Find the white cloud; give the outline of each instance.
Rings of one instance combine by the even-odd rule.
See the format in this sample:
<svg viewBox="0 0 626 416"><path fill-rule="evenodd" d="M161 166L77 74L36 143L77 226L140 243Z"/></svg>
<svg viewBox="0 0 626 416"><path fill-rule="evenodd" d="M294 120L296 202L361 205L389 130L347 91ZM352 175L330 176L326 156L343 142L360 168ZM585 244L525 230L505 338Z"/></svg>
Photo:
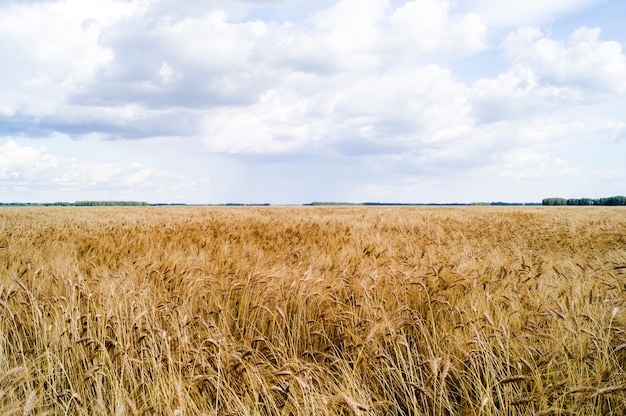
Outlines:
<svg viewBox="0 0 626 416"><path fill-rule="evenodd" d="M531 71L534 77L538 83L551 85L558 87L570 87L585 89L595 92L612 92L626 93L626 57L623 53L620 43L613 41L600 41L600 28L591 29L584 27L579 28L563 41L553 39L536 28L525 27L519 29L507 36L504 42L504 52L513 64Z"/></svg>
<svg viewBox="0 0 626 416"><path fill-rule="evenodd" d="M570 175L575 173L576 169L570 166L568 162L558 157L529 149L518 150L505 154L498 164L498 171L499 175L512 177L516 179L544 179L555 176Z"/></svg>
<svg viewBox="0 0 626 416"><path fill-rule="evenodd" d="M596 143L603 146L594 157L615 153L626 144L623 111L626 89L626 60L621 43L602 38L600 30L581 27L562 39L540 25L594 4L592 0L543 2L423 0L326 0L319 3L268 1L261 2L172 0L67 0L47 2L13 2L0 8L0 52L11 60L0 68L0 137L4 137L1 177L9 186L46 184L74 189L157 189L157 177L165 188L198 196L219 181L223 198L252 191L246 176L259 174L254 192L271 192L272 184L283 184L285 199L298 182L325 187L309 177L323 165L327 180L343 175L334 182L332 196L358 188L352 196L433 193L447 181L459 187L473 185L464 177L488 178L503 189L506 180L536 184L542 177L557 180L595 168L582 160ZM111 151L87 163L85 153L74 155L71 150L86 142ZM177 157L156 156L156 147L149 162L139 153L163 141L169 144L162 151ZM615 172L619 161L615 156L599 172ZM48 147L21 144L29 137L39 138ZM51 145L61 133L67 153ZM185 186L175 184L173 172L184 172ZM474 65L474 74L467 76L465 65ZM209 160L220 169L206 169ZM299 170L302 163L312 168Z"/></svg>
<svg viewBox="0 0 626 416"><path fill-rule="evenodd" d="M0 178L6 180L6 179L15 180L29 180L46 170L59 166L59 162L57 158L47 154L44 146L39 148L25 147L21 147L13 141L9 141L0 146Z"/></svg>
<svg viewBox="0 0 626 416"><path fill-rule="evenodd" d="M299 98L285 92L279 93L270 89L261 98L259 102L244 112L234 109L226 109L208 117L207 132L208 136L204 141L209 151L218 153L237 154L281 154L295 152L310 137L307 126L300 123L305 118L303 104Z"/></svg>
<svg viewBox="0 0 626 416"><path fill-rule="evenodd" d="M539 29L526 27L517 30L505 38L504 50L511 63L511 68L495 78L481 78L473 84L471 91L472 114L481 122L495 122L503 120L531 119L547 114L565 114L570 118L572 111L589 112L589 105L597 106L599 102L607 101L612 103L617 94L626 93L626 80L623 75L626 71L626 57L622 52L618 42L599 41L599 30L580 28L563 41L553 39L542 33Z"/></svg>
<svg viewBox="0 0 626 416"><path fill-rule="evenodd" d="M585 105L588 95L575 85L556 85L546 84L544 80L538 77L532 69L517 64L514 68L500 74L495 78L481 78L472 85L469 97L472 114L479 123L492 123L501 121L530 120L548 114L559 114L572 111Z"/></svg>
<svg viewBox="0 0 626 416"><path fill-rule="evenodd" d="M159 74L161 77L162 81L166 84L172 81L173 76L175 75L175 71L173 69L167 62L163 62L159 70Z"/></svg>
<svg viewBox="0 0 626 416"><path fill-rule="evenodd" d="M242 111L235 108L220 110L207 116L205 143L210 151L234 154L252 154L263 155L296 153L331 154L339 153L344 155L404 153L409 149L426 145L437 147L456 139L466 132L466 126L471 123L465 98L466 88L453 80L449 71L435 65L413 70L391 71L380 76L372 75L353 78L343 75L323 78L306 75L293 75L287 78L281 88L268 90L257 103Z"/></svg>
<svg viewBox="0 0 626 416"><path fill-rule="evenodd" d="M142 196L150 192L162 182L170 183L177 179L176 175L164 170L156 169L137 163L123 163L111 162L89 163L73 158L62 158L49 153L45 145L36 147L18 144L15 140L9 139L0 145L0 180L3 184L2 198L9 194L18 199L23 194L25 199L30 192L38 191L48 193L53 193L70 198L96 197L104 195L115 198L124 195ZM94 192L94 188L101 191Z"/></svg>
<svg viewBox="0 0 626 416"><path fill-rule="evenodd" d="M69 94L83 90L92 80L96 70L111 60L113 56L111 50L99 44L102 28L141 10L141 4L110 0L68 0L61 2L52 2L28 4L14 3L0 8L0 50L8 64L0 66L0 87L4 92L0 98L0 107L9 107L12 112L37 119L54 112L65 104Z"/></svg>
<svg viewBox="0 0 626 416"><path fill-rule="evenodd" d="M0 116L13 117L16 113L14 109L8 106L4 105L5 106L0 106Z"/></svg>
<svg viewBox="0 0 626 416"><path fill-rule="evenodd" d="M322 47L333 51L336 56L343 54L356 55L375 52L382 46L383 27L387 18L388 0L341 0L332 7L317 13L313 20L316 31L322 42Z"/></svg>
<svg viewBox="0 0 626 416"><path fill-rule="evenodd" d="M458 53L464 53L478 51L485 48L485 39L487 28L482 22L479 15L472 13L461 15L452 15L453 3L448 0L413 0L396 9L390 17L390 22L396 34L409 41L412 47L421 52L429 52L452 51Z"/></svg>
<svg viewBox="0 0 626 416"><path fill-rule="evenodd" d="M126 128L129 138L173 133L154 120L170 120L166 114L181 115L171 108L187 109L182 133L203 136L206 132L197 129L207 117L216 117L209 123L230 132L225 136L233 136L233 120L245 121L248 126L257 125L258 142L241 143L241 139L228 139L233 145L209 146L212 150L263 148L266 152L296 149L291 145L264 146L275 132L279 143L288 135L311 133L328 135L311 128L309 119L300 129L288 128L282 117L300 117L291 110L279 108L287 101L298 107L306 100L308 110L333 116L312 105L307 89L288 83L293 71L313 74L319 89L314 98L328 106L339 100L338 108L358 115L367 125L354 127L361 132L378 128L384 115L372 116L379 109L397 108L400 120L405 120L407 111L415 111L421 93L414 91L415 77L424 76L430 81L429 69L406 70L406 57L421 51L455 54L463 54L483 47L484 27L476 15L455 13L450 2L442 0L416 0L394 10L387 0L342 0L303 23L268 23L260 21L233 21L225 11L213 8L224 3L214 3L194 14L174 13L172 3L164 1L121 2L112 0L78 5L74 0L13 9L11 22L0 35L18 39L32 75L21 75L22 93L18 92L3 105L3 114L18 114L37 123L41 131L60 131L71 134L107 133L122 138L121 130ZM417 17L436 23L422 32L410 33L409 20ZM266 103L262 98L270 89L290 99ZM385 87L391 88L408 107L399 109ZM232 115L242 106L250 106L250 113ZM342 124L347 128L357 119L351 118ZM23 28L35 25L40 31L28 31ZM195 109L210 111L199 115ZM351 104L343 96L357 100ZM432 112L430 102L424 111ZM417 96L408 98L409 90Z"/></svg>

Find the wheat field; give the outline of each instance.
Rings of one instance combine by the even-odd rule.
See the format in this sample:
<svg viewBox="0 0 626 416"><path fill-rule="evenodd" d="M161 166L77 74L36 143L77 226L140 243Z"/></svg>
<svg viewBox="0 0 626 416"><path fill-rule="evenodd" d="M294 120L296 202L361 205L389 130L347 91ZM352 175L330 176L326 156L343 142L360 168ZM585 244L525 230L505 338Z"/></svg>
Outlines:
<svg viewBox="0 0 626 416"><path fill-rule="evenodd" d="M626 414L626 209L606 207L145 207L64 207L56 208L4 208L0 210L0 414L23 415L574 415Z"/></svg>

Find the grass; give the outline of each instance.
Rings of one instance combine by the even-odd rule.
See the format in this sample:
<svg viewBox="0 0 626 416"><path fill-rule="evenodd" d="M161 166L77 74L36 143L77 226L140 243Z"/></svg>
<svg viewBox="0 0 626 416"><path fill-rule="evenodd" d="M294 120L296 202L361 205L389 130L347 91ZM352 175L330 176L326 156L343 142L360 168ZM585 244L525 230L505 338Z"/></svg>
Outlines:
<svg viewBox="0 0 626 416"><path fill-rule="evenodd" d="M22 415L56 414L279 415L598 415L626 414L626 211L620 208L537 207L533 208L267 207L216 208L196 207L48 207L0 209L0 413Z"/></svg>

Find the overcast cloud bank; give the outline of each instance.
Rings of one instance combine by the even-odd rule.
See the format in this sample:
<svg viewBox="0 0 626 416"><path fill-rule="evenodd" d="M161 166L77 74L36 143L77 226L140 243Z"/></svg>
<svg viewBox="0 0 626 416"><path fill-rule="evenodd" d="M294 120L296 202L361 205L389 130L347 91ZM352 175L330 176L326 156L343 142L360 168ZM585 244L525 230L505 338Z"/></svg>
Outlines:
<svg viewBox="0 0 626 416"><path fill-rule="evenodd" d="M474 0L462 3L444 0L348 0L320 2L318 9L301 1L267 1L263 2L140 0L68 0L51 2L3 2L0 6L0 51L8 64L0 67L0 199L9 200L137 199L150 201L299 203L320 200L431 202L487 200L537 201L552 195L597 197L623 193L626 181L622 158L626 153L626 59L620 39L604 39L601 26L587 26L583 13L613 1L493 2ZM579 15L577 27L562 38L551 34L562 18ZM620 16L605 15L607 22Z"/></svg>

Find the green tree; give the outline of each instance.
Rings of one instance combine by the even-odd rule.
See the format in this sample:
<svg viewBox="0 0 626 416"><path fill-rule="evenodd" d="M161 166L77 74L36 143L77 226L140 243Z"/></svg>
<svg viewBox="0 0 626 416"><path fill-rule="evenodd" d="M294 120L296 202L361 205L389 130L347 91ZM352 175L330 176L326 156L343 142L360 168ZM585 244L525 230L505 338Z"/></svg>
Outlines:
<svg viewBox="0 0 626 416"><path fill-rule="evenodd" d="M555 205L567 205L569 201L563 198L551 197L553 198L546 198L542 200L542 205L554 206Z"/></svg>

